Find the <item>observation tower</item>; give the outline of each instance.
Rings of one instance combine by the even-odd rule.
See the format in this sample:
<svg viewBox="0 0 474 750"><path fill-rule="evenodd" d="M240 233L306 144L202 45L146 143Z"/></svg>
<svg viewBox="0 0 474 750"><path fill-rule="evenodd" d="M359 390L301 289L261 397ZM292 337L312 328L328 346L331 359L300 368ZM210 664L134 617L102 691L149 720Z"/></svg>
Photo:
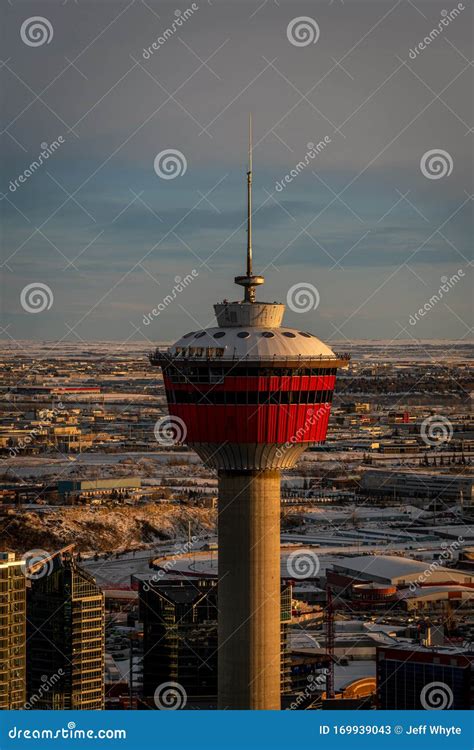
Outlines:
<svg viewBox="0 0 474 750"><path fill-rule="evenodd" d="M308 445L324 442L329 418L337 368L348 363L349 355L335 353L310 332L282 326L285 304L256 301L256 289L264 283L264 277L253 273L252 254L252 145L250 136L247 182L247 241L246 274L235 278L235 283L244 288L244 300L229 302L225 300L214 305L217 325L207 329L188 332L169 348L156 350L150 357L151 363L162 368L170 416L189 447L201 457L205 464L218 471L218 700L220 709L280 709L280 474L282 469L293 467Z"/></svg>

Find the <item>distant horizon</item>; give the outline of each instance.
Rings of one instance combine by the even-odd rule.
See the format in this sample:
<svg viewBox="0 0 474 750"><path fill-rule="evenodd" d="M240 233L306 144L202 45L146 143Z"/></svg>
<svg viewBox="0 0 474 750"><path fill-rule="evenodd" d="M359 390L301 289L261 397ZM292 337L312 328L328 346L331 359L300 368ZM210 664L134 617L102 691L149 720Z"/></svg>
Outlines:
<svg viewBox="0 0 474 750"><path fill-rule="evenodd" d="M349 346L360 343L386 343L395 345L400 344L407 344L413 346L425 343L448 342L455 344L470 344L474 345L474 337L470 338L466 338L457 339L441 338L409 339L393 339L383 338L361 339L363 338L347 340L345 339L337 339L325 340L329 344L339 344ZM18 344L34 344L61 343L69 345L84 346L90 344L105 343L118 344L125 346L129 344L146 347L151 346L148 342L133 340L124 341L120 339L90 339L82 341L63 339L19 339L14 342L8 339L4 339L0 337L0 344L7 343L11 345ZM153 341L153 345L166 344L172 343L178 339L159 339Z"/></svg>

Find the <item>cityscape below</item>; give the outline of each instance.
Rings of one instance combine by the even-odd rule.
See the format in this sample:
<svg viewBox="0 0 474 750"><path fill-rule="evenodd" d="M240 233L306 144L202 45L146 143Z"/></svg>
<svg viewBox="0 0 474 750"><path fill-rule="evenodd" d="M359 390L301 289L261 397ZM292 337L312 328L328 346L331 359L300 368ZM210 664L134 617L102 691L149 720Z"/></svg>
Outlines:
<svg viewBox="0 0 474 750"><path fill-rule="evenodd" d="M0 563L1 603L0 707L19 709L167 709L218 708L218 599L217 476L192 450L156 429L169 416L161 370L151 367L143 345L106 342L64 344L53 354L49 343L20 342L2 349L0 520L3 552ZM474 662L474 549L472 380L469 342L359 342L343 345L351 357L338 375L326 442L317 443L301 455L295 467L281 469L280 630L279 698L283 709L343 708L411 709L426 708L426 684L444 683L446 708L471 709Z"/></svg>

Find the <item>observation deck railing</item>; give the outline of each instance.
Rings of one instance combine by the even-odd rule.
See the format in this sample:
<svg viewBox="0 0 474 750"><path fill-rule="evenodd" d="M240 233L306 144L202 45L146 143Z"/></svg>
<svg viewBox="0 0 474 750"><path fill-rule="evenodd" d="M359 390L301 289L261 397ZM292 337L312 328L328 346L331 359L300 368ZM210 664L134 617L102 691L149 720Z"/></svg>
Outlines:
<svg viewBox="0 0 474 750"><path fill-rule="evenodd" d="M315 363L324 362L344 364L350 362L351 354L344 352L336 352L330 355L326 354L314 355L303 354L285 355L278 354L270 355L249 353L242 355L236 352L228 353L218 353L218 347L190 347L195 351L191 351L185 346L181 351L173 353L168 347L157 347L149 356L150 362L155 365L170 364L177 362L194 362L235 363L239 362L280 363L310 362ZM196 349L200 349L200 353L196 353Z"/></svg>

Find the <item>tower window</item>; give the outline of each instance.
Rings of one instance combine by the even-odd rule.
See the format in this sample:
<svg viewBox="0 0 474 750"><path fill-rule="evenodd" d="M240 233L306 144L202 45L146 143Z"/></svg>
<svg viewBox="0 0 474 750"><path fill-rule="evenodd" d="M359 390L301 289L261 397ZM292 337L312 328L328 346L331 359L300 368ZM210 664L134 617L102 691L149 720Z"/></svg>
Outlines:
<svg viewBox="0 0 474 750"><path fill-rule="evenodd" d="M262 333L262 336L268 338L274 337L274 333L273 333L269 331L266 331Z"/></svg>
<svg viewBox="0 0 474 750"><path fill-rule="evenodd" d="M300 330L299 334L304 337L308 338L312 338L312 335L306 332L301 332Z"/></svg>
<svg viewBox="0 0 474 750"><path fill-rule="evenodd" d="M201 331L196 334L195 333L195 338L199 338L203 337L206 333L206 331Z"/></svg>
<svg viewBox="0 0 474 750"><path fill-rule="evenodd" d="M213 337L216 339L222 338L223 337L227 334L226 333L225 331L219 331L215 333Z"/></svg>
<svg viewBox="0 0 474 750"><path fill-rule="evenodd" d="M250 335L250 333L246 331L242 331L238 333L237 332L237 337L242 338L248 338Z"/></svg>
<svg viewBox="0 0 474 750"><path fill-rule="evenodd" d="M282 332L282 335L289 338L294 338L296 337L295 334L289 331L286 331Z"/></svg>

